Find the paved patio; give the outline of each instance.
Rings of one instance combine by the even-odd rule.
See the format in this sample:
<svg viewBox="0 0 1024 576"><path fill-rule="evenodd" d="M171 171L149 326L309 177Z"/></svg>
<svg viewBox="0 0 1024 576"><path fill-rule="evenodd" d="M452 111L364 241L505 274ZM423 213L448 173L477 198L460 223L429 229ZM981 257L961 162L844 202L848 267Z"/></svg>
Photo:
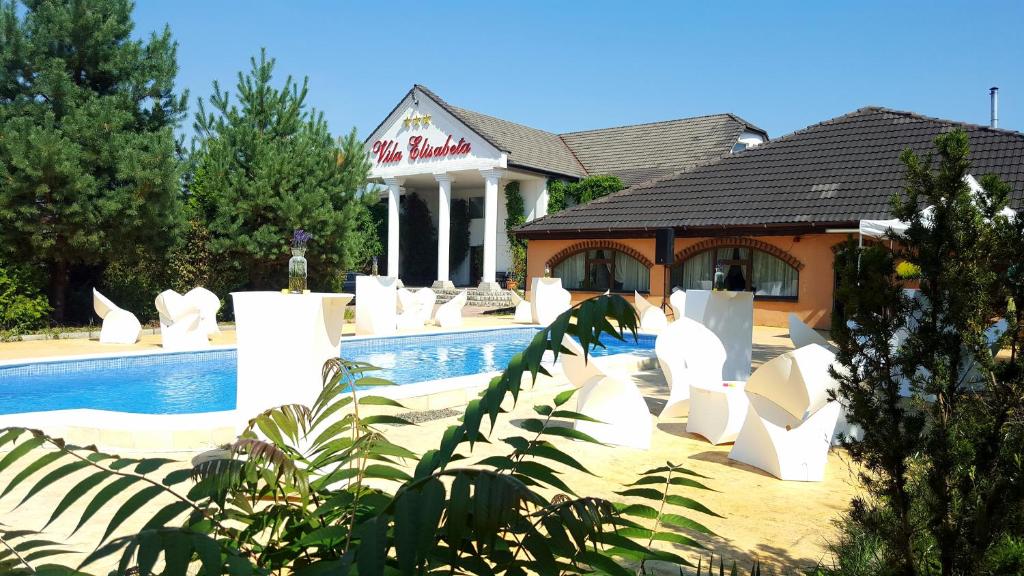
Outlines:
<svg viewBox="0 0 1024 576"><path fill-rule="evenodd" d="M650 451L590 445L559 438L553 440L591 469L593 476L567 471L564 478L577 494L622 499L612 493L636 478L639 472L667 461L684 465L710 477L707 483L714 491L681 490L677 491L694 498L726 517L722 519L691 515L719 534L712 538L701 538L716 555L737 559L743 569L755 558L792 569L811 566L826 558L826 542L835 533L831 522L845 510L856 490L856 478L842 450L832 452L825 482L816 483L782 482L754 468L728 460L729 445L715 447L685 432L685 418L656 420ZM24 484L0 502L0 517L5 524L32 529L42 528L68 485L52 487L26 505L14 508L28 488ZM124 349L137 350L159 349L151 337L131 347L112 347L85 340L67 340L0 344L0 358L98 353ZM438 414L421 413L424 422L408 427L387 427L386 434L397 443L420 453L437 445L444 429L458 420L459 409ZM536 388L522 395L517 406L500 420L491 436L494 440L514 435L514 421L534 415L532 405L549 402L556 392L566 389L567 383L559 377L541 382ZM48 529L48 534L82 552L88 552L107 524L102 513L75 535L69 536L82 506L78 505ZM754 327L754 366L758 365L791 348L785 328ZM637 375L653 413L658 413L667 395L667 387L657 369ZM508 325L508 317L479 316L467 318L466 325L473 327ZM483 457L506 449L501 442L477 445L472 457ZM183 467L195 453L164 453L159 456L181 460ZM120 533L139 528L144 520L144 514L127 524ZM217 343L233 343L233 332L224 332ZM9 480L17 470L10 470L0 475L0 485ZM697 560L694 551L678 548L679 553ZM105 563L92 571L102 573L112 565ZM116 499L104 509L115 510L121 500ZM32 461L26 457L16 469Z"/></svg>

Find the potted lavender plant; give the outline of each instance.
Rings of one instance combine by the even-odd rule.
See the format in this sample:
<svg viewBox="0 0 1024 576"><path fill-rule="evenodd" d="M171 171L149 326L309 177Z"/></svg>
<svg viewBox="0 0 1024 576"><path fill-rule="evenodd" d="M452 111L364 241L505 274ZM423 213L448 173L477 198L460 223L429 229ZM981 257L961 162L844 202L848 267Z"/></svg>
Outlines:
<svg viewBox="0 0 1024 576"><path fill-rule="evenodd" d="M307 261L305 257L306 247L308 242L313 236L302 229L296 229L293 234L291 245L292 256L289 261L288 268L289 285L288 288L290 293L297 294L301 294L305 292L307 288Z"/></svg>

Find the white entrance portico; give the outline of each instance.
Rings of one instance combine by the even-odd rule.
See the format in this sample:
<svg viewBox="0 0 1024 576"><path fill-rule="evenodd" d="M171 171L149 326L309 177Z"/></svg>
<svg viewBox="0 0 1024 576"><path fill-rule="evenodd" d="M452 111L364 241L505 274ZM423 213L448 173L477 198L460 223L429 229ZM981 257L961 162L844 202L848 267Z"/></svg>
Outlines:
<svg viewBox="0 0 1024 576"><path fill-rule="evenodd" d="M403 198L415 193L428 208L437 233L436 277L432 279L416 278L413 282L432 281L434 288L451 288L456 285L477 286L483 291L499 290L501 281L511 270L511 260L504 224L506 213L504 186L516 180L524 200L526 219L531 220L547 213L547 175L509 165L508 154L452 113L451 108L429 92L418 86L413 88L366 141L371 166L371 179L384 183L387 206L387 275L401 277L409 263L402 263L399 256ZM470 253L459 262L450 261L451 205L455 199L467 201L470 214Z"/></svg>

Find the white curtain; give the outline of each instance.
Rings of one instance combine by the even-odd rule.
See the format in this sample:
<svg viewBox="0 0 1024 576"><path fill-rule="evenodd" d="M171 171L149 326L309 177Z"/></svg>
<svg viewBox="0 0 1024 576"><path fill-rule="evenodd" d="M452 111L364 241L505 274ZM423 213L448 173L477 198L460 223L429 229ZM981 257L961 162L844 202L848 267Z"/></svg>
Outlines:
<svg viewBox="0 0 1024 576"><path fill-rule="evenodd" d="M639 292L649 292L650 270L640 262L634 258L626 254L619 252L615 252L615 278L617 285L621 284L621 290L628 292L638 291Z"/></svg>
<svg viewBox="0 0 1024 576"><path fill-rule="evenodd" d="M756 295L777 296L787 296L796 297L798 293L798 271L782 260L767 253L755 250L752 256L752 264L753 268L751 281L756 290Z"/></svg>
<svg viewBox="0 0 1024 576"><path fill-rule="evenodd" d="M582 283L586 279L585 264L585 252L580 252L564 260L556 266L552 271L552 276L561 278L563 287L568 290L577 290L582 288Z"/></svg>
<svg viewBox="0 0 1024 576"><path fill-rule="evenodd" d="M708 283L713 282L714 276L714 250L709 250L698 254L688 259L682 263L682 277L681 288L685 290L694 289L698 290L711 288Z"/></svg>

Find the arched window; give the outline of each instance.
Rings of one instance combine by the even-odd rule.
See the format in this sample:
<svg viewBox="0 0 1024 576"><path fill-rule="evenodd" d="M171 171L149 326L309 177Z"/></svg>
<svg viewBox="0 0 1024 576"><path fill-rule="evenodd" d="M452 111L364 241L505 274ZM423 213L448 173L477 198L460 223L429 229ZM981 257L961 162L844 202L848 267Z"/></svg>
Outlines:
<svg viewBox="0 0 1024 576"><path fill-rule="evenodd" d="M578 251L556 262L552 268L552 275L561 279L563 287L569 290L628 292L649 292L650 272L647 265L626 252L609 247L597 247Z"/></svg>
<svg viewBox="0 0 1024 576"><path fill-rule="evenodd" d="M770 253L748 246L724 246L720 245L691 255L684 260L673 266L671 274L672 285L687 289L712 289L716 268L720 268L725 275L726 290L753 291L758 299L795 299L798 295L799 272L794 266Z"/></svg>

